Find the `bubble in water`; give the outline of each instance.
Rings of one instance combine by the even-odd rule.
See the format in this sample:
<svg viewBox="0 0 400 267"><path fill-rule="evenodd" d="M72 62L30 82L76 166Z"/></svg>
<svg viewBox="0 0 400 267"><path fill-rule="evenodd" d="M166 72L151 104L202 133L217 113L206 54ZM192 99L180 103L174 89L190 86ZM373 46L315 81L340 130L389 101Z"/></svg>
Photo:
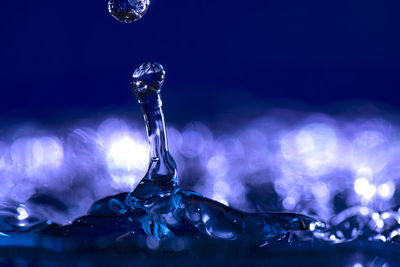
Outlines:
<svg viewBox="0 0 400 267"><path fill-rule="evenodd" d="M134 92L139 99L139 100L145 95L152 94L156 93L157 95L160 91L165 79L165 73L164 69L162 65L158 63L144 63L138 68L134 72L132 76L132 87Z"/></svg>
<svg viewBox="0 0 400 267"><path fill-rule="evenodd" d="M138 20L142 18L146 12L149 6L149 0L109 0L108 7L110 14L116 19L121 22L126 23L130 23Z"/></svg>

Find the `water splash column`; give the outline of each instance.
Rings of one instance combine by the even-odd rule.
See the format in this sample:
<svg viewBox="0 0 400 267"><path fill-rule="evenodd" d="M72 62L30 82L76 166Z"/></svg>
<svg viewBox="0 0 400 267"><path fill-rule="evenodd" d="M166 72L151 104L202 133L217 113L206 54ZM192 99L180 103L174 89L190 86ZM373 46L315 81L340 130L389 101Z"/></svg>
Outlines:
<svg viewBox="0 0 400 267"><path fill-rule="evenodd" d="M149 180L159 187L164 187L164 188L177 185L177 172L176 165L168 150L164 117L162 109L162 103L160 93L165 77L165 72L161 64L155 63L145 63L135 70L132 77L132 88L144 113L144 120L145 120L150 147L150 161L149 168L143 180Z"/></svg>

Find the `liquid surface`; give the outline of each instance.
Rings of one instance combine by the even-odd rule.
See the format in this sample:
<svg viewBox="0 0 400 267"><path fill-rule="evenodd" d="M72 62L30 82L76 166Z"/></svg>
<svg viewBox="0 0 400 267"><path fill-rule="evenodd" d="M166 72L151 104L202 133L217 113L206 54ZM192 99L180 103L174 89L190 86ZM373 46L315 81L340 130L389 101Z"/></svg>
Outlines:
<svg viewBox="0 0 400 267"><path fill-rule="evenodd" d="M150 148L147 172L132 192L110 196L95 202L85 216L80 217L69 224L61 225L52 222L47 219L51 213L55 211L67 213L70 208L61 201L46 194L35 194L23 204L14 201L4 202L0 208L0 247L19 247L66 253L84 249L117 249L128 250L130 254L154 251L161 253L185 253L208 256L228 255L232 258L237 257L257 257L274 256L273 251L280 251L300 253L316 251L323 252L335 249L353 251L365 250L368 246L375 253L377 248L382 249L385 243L385 252L396 253L400 239L400 211L398 207L379 212L365 205L354 206L338 213L326 223L301 214L289 213L251 213L240 211L214 200L209 199L195 192L182 189L178 183L177 166L169 151L161 98L161 88L165 79L165 71L159 63L146 63L136 69L132 76L132 88L143 111ZM370 261L377 262L377 257Z"/></svg>

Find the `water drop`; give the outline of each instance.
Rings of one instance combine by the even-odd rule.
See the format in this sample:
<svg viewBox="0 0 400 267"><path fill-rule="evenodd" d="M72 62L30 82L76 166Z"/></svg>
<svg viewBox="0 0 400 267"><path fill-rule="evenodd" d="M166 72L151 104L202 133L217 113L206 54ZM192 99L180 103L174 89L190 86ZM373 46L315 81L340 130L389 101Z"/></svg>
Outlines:
<svg viewBox="0 0 400 267"><path fill-rule="evenodd" d="M160 91L165 79L165 73L164 69L162 65L158 63L144 63L138 68L134 72L132 76L132 88L136 96L138 97L139 101L146 95L152 94L156 94L160 93Z"/></svg>
<svg viewBox="0 0 400 267"><path fill-rule="evenodd" d="M149 6L149 0L109 0L108 7L110 14L116 19L121 22L126 23L130 23L138 20L142 18L146 12Z"/></svg>

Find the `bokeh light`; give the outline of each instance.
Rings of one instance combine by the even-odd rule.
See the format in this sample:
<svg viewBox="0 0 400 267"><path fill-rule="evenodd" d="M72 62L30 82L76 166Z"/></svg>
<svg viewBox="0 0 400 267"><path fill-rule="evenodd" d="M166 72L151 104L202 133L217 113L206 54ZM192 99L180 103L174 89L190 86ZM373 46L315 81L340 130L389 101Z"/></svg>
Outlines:
<svg viewBox="0 0 400 267"><path fill-rule="evenodd" d="M392 207L398 197L396 187L400 182L400 143L398 139L400 130L396 121L385 118L372 118L348 119L320 114L309 114L286 111L282 114L275 111L231 128L210 127L205 122L192 122L182 126L167 127L171 153L178 164L179 183L187 189L195 190L208 197L239 209L253 212L286 210L314 215L324 220L340 215L342 211L354 207L354 214L350 212L346 216L357 214L370 217L376 211L383 211ZM49 217L56 222L67 223L73 219L84 214L94 201L111 194L133 190L145 173L149 159L146 132L142 121L115 117L102 120L79 122L66 128L41 129L23 125L6 133L0 144L0 173L3 181L0 190L0 201L13 201L18 204L19 217L26 217L22 209L30 210L29 216ZM47 210L39 209L29 199L45 194L66 205L64 210L51 207ZM385 218L375 220L376 228L385 228ZM151 246L157 245L148 240Z"/></svg>

